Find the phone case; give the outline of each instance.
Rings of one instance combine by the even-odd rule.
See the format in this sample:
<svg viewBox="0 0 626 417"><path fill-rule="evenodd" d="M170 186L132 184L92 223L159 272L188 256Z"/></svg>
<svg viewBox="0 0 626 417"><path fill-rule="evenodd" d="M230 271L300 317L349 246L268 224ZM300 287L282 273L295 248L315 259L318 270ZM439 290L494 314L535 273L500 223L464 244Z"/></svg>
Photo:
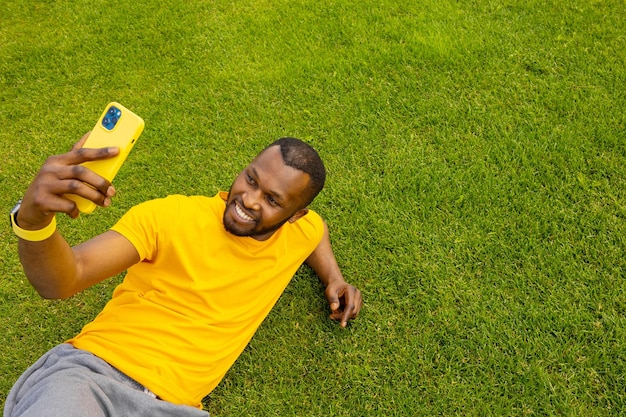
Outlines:
<svg viewBox="0 0 626 417"><path fill-rule="evenodd" d="M111 182L114 178L144 129L144 120L117 102L111 102L106 107L82 148L98 148L114 146L119 147L120 153L115 157L104 160L84 162L83 165ZM65 197L74 201L81 213L89 214L97 207L95 203L76 195L70 194Z"/></svg>

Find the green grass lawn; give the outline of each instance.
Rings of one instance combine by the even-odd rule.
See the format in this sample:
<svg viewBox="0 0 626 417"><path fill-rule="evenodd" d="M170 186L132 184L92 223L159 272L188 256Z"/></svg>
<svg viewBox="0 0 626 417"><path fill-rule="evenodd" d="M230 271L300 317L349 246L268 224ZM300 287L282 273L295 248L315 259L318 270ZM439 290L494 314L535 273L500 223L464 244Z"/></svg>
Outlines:
<svg viewBox="0 0 626 417"><path fill-rule="evenodd" d="M230 1L3 1L0 9L0 143L5 154L0 165L0 205L7 214L47 156L67 150L94 123L107 102L117 100L146 119L146 129L115 182L118 192L113 207L73 221L59 215L60 228L71 242L79 242L110 227L129 207L148 199L176 193L210 195L227 188L238 171L264 146L280 136L298 136L317 146L329 169L328 185L312 206L328 221L336 254L347 279L363 290L365 305L361 317L344 331L328 319L321 287L309 269L301 270L235 366L204 403L213 416L487 416L520 415L608 416L626 413L626 241L626 4L623 0L525 1L256 0ZM41 301L27 283L17 259L16 240L7 224L0 231L0 406L15 379L43 352L75 334L103 306L121 276L63 302Z"/></svg>

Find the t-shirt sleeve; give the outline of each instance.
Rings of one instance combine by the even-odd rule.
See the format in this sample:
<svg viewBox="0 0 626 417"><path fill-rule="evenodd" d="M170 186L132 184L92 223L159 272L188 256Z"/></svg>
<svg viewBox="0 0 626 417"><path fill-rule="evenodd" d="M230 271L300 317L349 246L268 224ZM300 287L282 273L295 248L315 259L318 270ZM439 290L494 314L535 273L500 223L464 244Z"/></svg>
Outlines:
<svg viewBox="0 0 626 417"><path fill-rule="evenodd" d="M178 196L170 196L165 198L152 200L138 205L130 209L111 229L119 233L128 239L134 246L138 252L142 261L146 260L149 261L154 259L158 252L159 240L176 224L172 224L181 216L176 216L180 211L180 202Z"/></svg>
<svg viewBox="0 0 626 417"><path fill-rule="evenodd" d="M298 224L299 222L303 233L306 237L306 240L312 242L311 253L315 250L321 241L323 237L324 233L324 222L320 215L313 210L309 210L306 216L295 223Z"/></svg>

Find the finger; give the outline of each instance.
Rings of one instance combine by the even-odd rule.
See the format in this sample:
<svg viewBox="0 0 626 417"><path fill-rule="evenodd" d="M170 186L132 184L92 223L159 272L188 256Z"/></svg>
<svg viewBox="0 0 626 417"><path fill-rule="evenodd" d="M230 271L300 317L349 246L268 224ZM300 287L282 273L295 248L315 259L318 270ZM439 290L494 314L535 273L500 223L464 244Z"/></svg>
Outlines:
<svg viewBox="0 0 626 417"><path fill-rule="evenodd" d="M85 183L90 187L94 188L107 197L111 197L115 194L115 190L109 181L83 165L67 165L59 164L55 162L45 164L37 177L42 180L38 181L46 186L47 191L57 194L75 193L74 189L82 188L80 183Z"/></svg>
<svg viewBox="0 0 626 417"><path fill-rule="evenodd" d="M114 187L105 184L98 188L94 188L87 183L76 179L69 179L60 183L58 187L59 187L54 194L58 195L73 194L84 198L91 201L100 206L110 206L111 198L115 193Z"/></svg>
<svg viewBox="0 0 626 417"><path fill-rule="evenodd" d="M80 212L77 206L75 205L74 204L74 209L69 212L66 213L70 218L75 219L79 217L80 213Z"/></svg>
<svg viewBox="0 0 626 417"><path fill-rule="evenodd" d="M334 312L329 315L329 318L334 321L341 322L343 313L342 311L336 311L338 312Z"/></svg>
<svg viewBox="0 0 626 417"><path fill-rule="evenodd" d="M110 205L111 199L115 194L115 189L109 182L86 169L86 174L72 174L76 167L64 167L63 169L53 171L54 177L51 175L45 175L43 179L25 195L24 204L29 201L32 206L42 213L53 211L59 211L69 213L73 210L75 205L73 201L63 198L66 195L73 194L84 198L91 201L100 206L105 206ZM61 202L56 198L61 197ZM66 204L59 207L58 204ZM89 184L90 181L93 185Z"/></svg>
<svg viewBox="0 0 626 417"><path fill-rule="evenodd" d="M347 325L349 320L355 317L354 312L354 305L350 304L349 304L345 306L343 311L339 320L340 322L341 327L345 328Z"/></svg>
<svg viewBox="0 0 626 417"><path fill-rule="evenodd" d="M325 294L331 311L335 312L339 310L341 306L340 299L341 294L339 294L332 289L334 288L328 287Z"/></svg>
<svg viewBox="0 0 626 417"><path fill-rule="evenodd" d="M59 195L49 194L41 194L27 201L26 199L19 211L20 225L23 221L25 225L37 225L47 221L51 213L67 213L71 217L75 217L78 215L77 208L75 203Z"/></svg>
<svg viewBox="0 0 626 417"><path fill-rule="evenodd" d="M353 310L354 317L358 316L361 310L363 303L362 293L357 289L355 287L355 291L354 312Z"/></svg>
<svg viewBox="0 0 626 417"><path fill-rule="evenodd" d="M74 150L62 156L65 164L71 165L75 165L87 162L111 158L117 156L119 153L119 147L104 147L102 148L82 148Z"/></svg>
<svg viewBox="0 0 626 417"><path fill-rule="evenodd" d="M362 303L362 299L360 291L354 287L351 286L346 292L344 297L345 303L343 311L340 316L339 320L342 327L346 327L350 319L354 319L359 314Z"/></svg>

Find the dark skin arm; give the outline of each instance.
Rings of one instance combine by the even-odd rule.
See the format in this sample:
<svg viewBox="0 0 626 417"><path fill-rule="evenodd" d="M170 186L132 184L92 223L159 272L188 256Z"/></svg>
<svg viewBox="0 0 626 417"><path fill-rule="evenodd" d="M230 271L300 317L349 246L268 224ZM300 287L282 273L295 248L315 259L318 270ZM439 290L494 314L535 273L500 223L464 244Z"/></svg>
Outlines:
<svg viewBox="0 0 626 417"><path fill-rule="evenodd" d="M71 247L57 230L50 238L39 242L32 242L20 239L18 245L19 256L28 280L43 298L66 298L109 277L116 275L139 261L139 256L135 248L127 239L115 232L108 231L78 246ZM83 162L108 158L117 155L118 148L80 149L87 137L87 133L68 153L48 158L25 193L17 218L20 227L27 230L40 230L50 223L57 212L65 213L74 218L78 217L79 213L74 202L63 197L63 195L73 193L95 202L98 206L108 206L115 191L108 181L79 165Z"/></svg>
<svg viewBox="0 0 626 417"><path fill-rule="evenodd" d="M331 246L327 224L324 224L324 234L321 242L309 257L304 261L316 272L321 282L326 286L325 295L328 301L331 311L330 318L340 322L341 327L345 328L350 320L356 318L360 311L363 303L361 292L356 288L345 281L336 260Z"/></svg>

